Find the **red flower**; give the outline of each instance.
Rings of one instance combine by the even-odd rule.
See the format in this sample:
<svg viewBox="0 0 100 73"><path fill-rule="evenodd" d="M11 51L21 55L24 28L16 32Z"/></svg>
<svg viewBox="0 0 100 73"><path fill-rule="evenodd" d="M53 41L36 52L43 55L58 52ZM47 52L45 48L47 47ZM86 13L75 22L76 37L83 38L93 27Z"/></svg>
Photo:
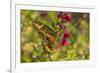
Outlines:
<svg viewBox="0 0 100 73"><path fill-rule="evenodd" d="M71 21L72 17L71 14L66 13L62 12L61 12L56 16L60 19L61 19L66 22L69 21Z"/></svg>
<svg viewBox="0 0 100 73"><path fill-rule="evenodd" d="M68 45L68 41L64 39L61 41L61 45L66 46Z"/></svg>
<svg viewBox="0 0 100 73"><path fill-rule="evenodd" d="M70 33L68 33L65 29L63 38L69 38L70 37Z"/></svg>
<svg viewBox="0 0 100 73"><path fill-rule="evenodd" d="M66 21L71 21L72 17L71 19L71 15L65 14L64 13L63 19Z"/></svg>
<svg viewBox="0 0 100 73"><path fill-rule="evenodd" d="M68 39L70 36L70 35L65 29L64 34L64 35L61 41L61 45L66 46L68 45L67 37Z"/></svg>

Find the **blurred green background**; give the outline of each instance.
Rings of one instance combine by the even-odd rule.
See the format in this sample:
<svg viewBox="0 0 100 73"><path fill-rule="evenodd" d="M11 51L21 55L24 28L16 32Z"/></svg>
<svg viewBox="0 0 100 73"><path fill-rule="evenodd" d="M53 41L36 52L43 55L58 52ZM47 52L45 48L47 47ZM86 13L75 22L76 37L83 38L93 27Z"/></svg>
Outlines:
<svg viewBox="0 0 100 73"><path fill-rule="evenodd" d="M58 22L57 17L57 13L59 12L49 11L40 11L30 10L26 10L22 9L20 12L21 18L21 33L20 31L21 37L21 62L23 63L40 62L46 62L50 61L50 60L47 55L43 56L42 53L43 55L43 50L41 44L41 38L39 36L37 32L32 25L32 21L34 20L38 20L44 23L48 26L53 30L56 31L56 23ZM72 21L65 24L67 28L67 30L71 33L72 37L68 39L69 43L69 45L63 48L64 49L60 51L56 51L56 52L51 54L50 56L53 62L54 61L70 61L75 60L73 61L78 60L88 60L89 58L89 13L84 13L68 12L71 13L72 17ZM60 37L59 35L58 37Z"/></svg>

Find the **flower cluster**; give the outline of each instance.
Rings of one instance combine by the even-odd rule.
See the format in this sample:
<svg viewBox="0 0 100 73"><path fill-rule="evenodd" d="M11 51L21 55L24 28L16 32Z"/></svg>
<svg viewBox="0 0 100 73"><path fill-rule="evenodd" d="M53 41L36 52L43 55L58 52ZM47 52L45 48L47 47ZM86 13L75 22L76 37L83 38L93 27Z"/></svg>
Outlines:
<svg viewBox="0 0 100 73"><path fill-rule="evenodd" d="M72 17L71 14L62 12L60 12L57 16L58 19L61 19L62 22L66 22L71 21Z"/></svg>
<svg viewBox="0 0 100 73"><path fill-rule="evenodd" d="M69 42L68 41L69 36L70 38L70 33L66 30L66 26L63 24L66 23L72 20L72 18L71 14L66 13L62 12L60 12L57 16L58 20L60 20L57 24L57 25L59 29L59 31L63 30L64 31L63 36L60 43L61 43L62 46L67 46Z"/></svg>

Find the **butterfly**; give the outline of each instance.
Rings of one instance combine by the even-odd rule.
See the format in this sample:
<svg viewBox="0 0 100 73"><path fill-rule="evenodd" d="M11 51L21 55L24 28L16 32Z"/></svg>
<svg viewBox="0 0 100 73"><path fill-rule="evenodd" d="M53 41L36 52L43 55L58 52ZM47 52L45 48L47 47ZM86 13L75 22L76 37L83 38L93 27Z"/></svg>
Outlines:
<svg viewBox="0 0 100 73"><path fill-rule="evenodd" d="M39 21L36 21L36 20L32 22L33 27L37 32L39 35L39 36L42 40L41 43L42 41L42 46L44 50L44 52L49 53L53 52L56 39L57 33L53 31L50 27L43 23Z"/></svg>

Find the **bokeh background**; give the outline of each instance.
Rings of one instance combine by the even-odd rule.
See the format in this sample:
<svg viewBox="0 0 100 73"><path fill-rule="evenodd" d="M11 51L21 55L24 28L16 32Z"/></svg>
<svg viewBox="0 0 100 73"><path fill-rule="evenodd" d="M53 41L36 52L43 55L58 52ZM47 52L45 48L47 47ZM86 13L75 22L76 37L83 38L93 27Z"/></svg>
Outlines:
<svg viewBox="0 0 100 73"><path fill-rule="evenodd" d="M22 63L40 62L46 62L50 61L49 57L45 55L46 56L41 55L43 54L43 50L41 44L41 39L36 31L32 25L32 21L34 20L38 20L44 23L48 26L53 30L56 31L56 23L58 22L57 17L57 13L59 12L51 11L42 11L28 10L24 10L23 8L20 12L21 20L21 33L20 31L21 37L20 35L21 39L21 58L20 58ZM85 60L89 60L89 52L90 54L89 47L89 23L90 25L89 20L89 13L84 13L68 12L72 15L72 19L71 22L68 22L64 25L66 25L67 29L71 34L72 36L69 40L69 45L64 47L63 50L59 51L57 50L54 54L53 52L50 56L53 62L54 61L70 61ZM58 37L60 37L59 35Z"/></svg>

